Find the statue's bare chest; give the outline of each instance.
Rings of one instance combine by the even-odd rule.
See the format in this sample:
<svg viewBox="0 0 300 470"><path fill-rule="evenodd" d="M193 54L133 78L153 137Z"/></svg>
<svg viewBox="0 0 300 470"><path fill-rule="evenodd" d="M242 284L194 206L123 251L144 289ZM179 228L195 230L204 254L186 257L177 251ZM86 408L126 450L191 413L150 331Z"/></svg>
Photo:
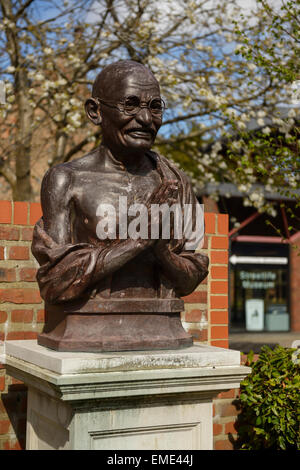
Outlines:
<svg viewBox="0 0 300 470"><path fill-rule="evenodd" d="M129 207L136 203L145 204L149 198L159 187L161 183L161 179L157 171L153 169L144 174L137 174L126 171L110 171L81 174L81 179L74 188L74 195L73 199L76 210L75 210L77 217L74 225L75 231L81 232L88 232L90 239L94 237L96 233L96 227L99 222L100 216L106 208L114 208L118 224L120 210L127 211Z"/></svg>

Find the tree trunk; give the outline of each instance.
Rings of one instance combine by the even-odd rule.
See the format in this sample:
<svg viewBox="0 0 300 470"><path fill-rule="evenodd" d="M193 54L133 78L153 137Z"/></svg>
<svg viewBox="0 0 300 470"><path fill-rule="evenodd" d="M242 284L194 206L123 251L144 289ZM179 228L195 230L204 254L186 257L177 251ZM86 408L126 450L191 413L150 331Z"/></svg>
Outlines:
<svg viewBox="0 0 300 470"><path fill-rule="evenodd" d="M18 90L17 95L18 110L17 133L16 160L16 183L13 189L13 199L19 201L30 201L32 198L31 173L31 150L32 132L33 110L28 101L26 92L27 88L27 82L26 71L21 70L18 74L18 82L17 86Z"/></svg>
<svg viewBox="0 0 300 470"><path fill-rule="evenodd" d="M66 148L68 137L66 133L62 130L58 128L57 132L56 133L56 140L55 145L54 156L51 162L51 166L53 166L64 162L64 159Z"/></svg>
<svg viewBox="0 0 300 470"><path fill-rule="evenodd" d="M32 197L30 158L32 135L32 131L33 109L30 105L28 98L28 81L27 74L22 61L22 53L19 42L17 23L17 16L14 16L13 9L13 4L11 0L1 0L1 8L4 18L6 18L15 25L13 28L7 27L5 31L7 39L7 44L12 65L15 67L15 87L17 110L17 127L15 163L15 180L13 186L13 199L19 201L30 201Z"/></svg>

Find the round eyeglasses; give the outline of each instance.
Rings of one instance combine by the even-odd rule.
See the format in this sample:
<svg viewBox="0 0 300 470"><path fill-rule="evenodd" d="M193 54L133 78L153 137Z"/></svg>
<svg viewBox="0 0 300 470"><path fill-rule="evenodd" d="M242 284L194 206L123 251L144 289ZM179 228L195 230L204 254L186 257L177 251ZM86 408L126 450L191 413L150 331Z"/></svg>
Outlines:
<svg viewBox="0 0 300 470"><path fill-rule="evenodd" d="M124 113L124 114L132 116L136 114L143 108L148 108L153 116L161 116L166 108L165 102L160 98L155 98L151 99L148 103L142 103L139 97L132 95L133 96L128 96L124 98L124 100L118 102L110 101L103 100L99 98L96 98L98 102L110 107L117 108L119 111Z"/></svg>

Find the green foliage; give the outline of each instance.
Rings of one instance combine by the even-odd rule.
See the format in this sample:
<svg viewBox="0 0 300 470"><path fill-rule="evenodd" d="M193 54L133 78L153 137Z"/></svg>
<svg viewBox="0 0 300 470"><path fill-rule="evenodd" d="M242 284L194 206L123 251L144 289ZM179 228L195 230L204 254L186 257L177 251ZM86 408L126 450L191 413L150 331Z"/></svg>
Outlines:
<svg viewBox="0 0 300 470"><path fill-rule="evenodd" d="M253 353L249 353L247 364L252 368L252 372L241 384L241 392L240 397L241 413L238 420L238 431L240 448L250 450L261 450L265 449L276 450L300 449L299 425L300 421L300 402L299 387L300 383L299 364L299 356L295 349L285 348L277 345L274 351L267 346L263 347L257 361L253 362Z"/></svg>
<svg viewBox="0 0 300 470"><path fill-rule="evenodd" d="M299 72L299 54L300 32L299 26L300 0L282 1L279 12L274 9L268 0L257 0L257 5L261 7L260 14L260 25L263 25L262 30L253 35L249 35L239 27L239 23L234 21L236 28L235 32L242 41L244 45L238 50L247 60L252 61L259 67L268 71L271 77L288 82L292 82L297 79Z"/></svg>

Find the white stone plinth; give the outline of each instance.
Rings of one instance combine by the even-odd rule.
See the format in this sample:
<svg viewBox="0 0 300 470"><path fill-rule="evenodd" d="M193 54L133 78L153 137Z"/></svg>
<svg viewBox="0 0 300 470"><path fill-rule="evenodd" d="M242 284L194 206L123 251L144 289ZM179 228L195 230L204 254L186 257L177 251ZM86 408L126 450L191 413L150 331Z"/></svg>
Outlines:
<svg viewBox="0 0 300 470"><path fill-rule="evenodd" d="M250 372L249 368L240 365L240 352L202 345L180 350L144 351L97 353L77 353L57 352L38 345L35 340L7 341L5 345L5 360L8 373L25 382L28 388L27 435L26 449L53 449L158 450L187 450L212 449L212 398L220 392L239 387L240 381Z"/></svg>

